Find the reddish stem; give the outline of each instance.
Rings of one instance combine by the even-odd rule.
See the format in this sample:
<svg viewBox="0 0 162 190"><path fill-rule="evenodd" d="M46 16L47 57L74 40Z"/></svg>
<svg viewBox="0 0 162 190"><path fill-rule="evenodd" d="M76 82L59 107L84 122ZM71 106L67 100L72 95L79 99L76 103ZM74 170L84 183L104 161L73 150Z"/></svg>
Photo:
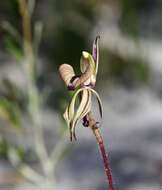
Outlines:
<svg viewBox="0 0 162 190"><path fill-rule="evenodd" d="M105 169L107 175L108 183L109 181L110 190L114 190L114 187L112 177L110 168L108 160L106 154L103 141L101 136L98 130L99 129L93 129L93 131L95 135L99 145L101 153L102 153L102 155L104 163Z"/></svg>
<svg viewBox="0 0 162 190"><path fill-rule="evenodd" d="M106 154L104 146L103 140L99 131L96 125L96 123L93 119L91 113L88 114L90 119L90 124L89 124L93 132L96 137L97 141L99 145L102 156L104 163L105 169L107 176L107 177L109 184L110 190L114 190L114 187L112 177L110 168L108 160Z"/></svg>
<svg viewBox="0 0 162 190"><path fill-rule="evenodd" d="M105 167L105 169L109 183L110 189L113 190L114 190L114 187L112 177L110 168L108 160L106 156L104 145L103 143L99 143L100 148L102 155Z"/></svg>

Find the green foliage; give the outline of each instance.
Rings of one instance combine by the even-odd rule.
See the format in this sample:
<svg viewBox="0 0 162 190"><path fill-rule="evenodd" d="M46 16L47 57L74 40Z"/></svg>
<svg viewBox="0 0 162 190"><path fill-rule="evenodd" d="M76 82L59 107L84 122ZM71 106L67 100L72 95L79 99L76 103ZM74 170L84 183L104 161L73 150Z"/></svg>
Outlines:
<svg viewBox="0 0 162 190"><path fill-rule="evenodd" d="M30 153L26 151L19 145L17 145L13 147L15 151L16 154L21 162L26 161L26 159L28 159L30 157L31 153L29 154Z"/></svg>
<svg viewBox="0 0 162 190"><path fill-rule="evenodd" d="M19 108L23 108L23 104L24 106L27 102L27 98L28 100L27 96L24 91L20 88L13 82L10 80L6 78L4 78L3 81L3 85L5 89L7 94L5 95L7 96L9 100L13 101L21 107Z"/></svg>
<svg viewBox="0 0 162 190"><path fill-rule="evenodd" d="M18 31L13 25L6 21L4 21L0 23L2 27L10 36L10 39L12 36L12 40L13 40L18 44L21 46L22 46L23 39L22 39L21 35Z"/></svg>
<svg viewBox="0 0 162 190"><path fill-rule="evenodd" d="M31 156L32 158L32 154L33 152L32 151L28 152L30 151L26 151L20 146L22 145L12 145L8 144L8 148L6 152L8 153L6 153L7 155L7 159L8 157L10 161L16 166L20 165L21 163L25 163L29 161L30 161Z"/></svg>
<svg viewBox="0 0 162 190"><path fill-rule="evenodd" d="M7 49L8 49L9 53L16 58L18 59L16 60L20 60L18 61L22 60L23 56L23 53L22 52L13 41L10 36L6 36L4 39L5 44Z"/></svg>
<svg viewBox="0 0 162 190"><path fill-rule="evenodd" d="M5 121L6 121L13 127L20 132L21 130L21 117L20 110L18 106L15 102L8 101L6 98L2 97L0 97L0 118L4 120Z"/></svg>
<svg viewBox="0 0 162 190"><path fill-rule="evenodd" d="M6 139L2 138L0 138L0 157L3 158L7 158L9 153L11 150L12 148L12 153L14 150L14 153L19 161L20 163L20 161L23 162L30 158L32 154L32 152L26 151L19 145L10 145L10 144Z"/></svg>
<svg viewBox="0 0 162 190"><path fill-rule="evenodd" d="M0 137L0 157L7 158L8 147L8 143L7 142L4 138Z"/></svg>

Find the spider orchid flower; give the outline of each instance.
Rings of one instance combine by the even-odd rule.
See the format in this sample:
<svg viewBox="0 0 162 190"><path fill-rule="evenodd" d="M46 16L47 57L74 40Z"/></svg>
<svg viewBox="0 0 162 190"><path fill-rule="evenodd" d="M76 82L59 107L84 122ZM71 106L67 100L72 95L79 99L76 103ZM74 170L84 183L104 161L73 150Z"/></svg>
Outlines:
<svg viewBox="0 0 162 190"><path fill-rule="evenodd" d="M68 89L69 90L73 90L77 89L68 105L64 114L64 119L65 119L70 131L70 138L72 141L72 136L76 140L75 128L79 121L82 120L85 127L89 127L89 121L88 114L91 110L91 108L92 100L91 102L92 95L95 95L97 99L99 107L100 115L101 119L102 117L102 103L98 94L95 90L91 89L95 86L97 73L98 69L99 53L98 43L99 37L98 35L94 41L93 46L92 55L84 50L82 54L80 61L80 69L82 74L80 75L75 75L75 73L72 66L71 66L67 64L62 64L59 68L59 72L61 77ZM76 105L78 101L76 100L79 100L79 105Z"/></svg>

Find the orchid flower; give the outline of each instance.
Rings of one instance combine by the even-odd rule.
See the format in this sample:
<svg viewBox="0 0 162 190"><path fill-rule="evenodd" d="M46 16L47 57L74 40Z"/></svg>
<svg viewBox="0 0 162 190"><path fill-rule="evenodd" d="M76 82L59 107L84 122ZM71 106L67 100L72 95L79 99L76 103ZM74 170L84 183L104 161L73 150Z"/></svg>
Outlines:
<svg viewBox="0 0 162 190"><path fill-rule="evenodd" d="M97 36L93 43L93 45L92 56L89 52L83 51L81 56L80 63L80 69L82 74L80 75L75 75L75 73L72 66L71 66L67 64L62 64L59 68L59 72L64 82L68 89L69 90L76 90L64 113L64 119L65 119L70 131L70 138L72 142L72 140L73 136L76 141L75 127L81 119L83 122L83 126L87 127L90 126L95 136L100 148L102 155L109 184L110 190L114 190L113 182L111 174L111 172L106 154L102 137L98 129L98 122L95 122L92 115L91 109L92 99L91 101L92 95L95 95L97 99L99 107L100 115L101 119L102 117L102 111L103 113L102 103L98 94L93 88L95 86L98 68L99 56L99 51L98 44L99 36ZM76 105L78 101L77 102L77 98L79 100L79 104L78 106Z"/></svg>
<svg viewBox="0 0 162 190"><path fill-rule="evenodd" d="M71 141L73 136L76 141L75 128L76 126L80 120L83 120L83 124L84 126L88 126L89 125L88 114L91 110L91 108L92 100L91 102L92 95L95 95L97 99L99 107L100 115L101 119L102 117L102 104L99 96L97 92L93 89L91 89L95 86L97 73L98 69L99 53L98 43L99 37L98 35L94 41L93 45L92 56L89 52L83 51L81 56L80 63L80 69L82 74L80 75L75 75L75 73L71 65L66 64L62 64L59 69L59 72L68 89L69 90L73 90L77 89L68 105L64 114L64 118L70 130L70 137ZM79 104L76 110L76 104L78 98L79 100Z"/></svg>

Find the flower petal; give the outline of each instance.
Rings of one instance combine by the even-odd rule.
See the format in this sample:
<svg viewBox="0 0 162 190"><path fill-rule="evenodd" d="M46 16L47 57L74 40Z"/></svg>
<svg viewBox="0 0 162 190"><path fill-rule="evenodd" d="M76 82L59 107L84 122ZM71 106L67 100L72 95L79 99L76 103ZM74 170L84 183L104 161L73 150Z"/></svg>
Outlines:
<svg viewBox="0 0 162 190"><path fill-rule="evenodd" d="M79 89L73 96L65 111L65 114L64 112L63 116L66 121L68 125L69 127L70 125L70 123L74 116L75 110L75 103L77 96L79 93L80 91L81 93L82 89Z"/></svg>
<svg viewBox="0 0 162 190"><path fill-rule="evenodd" d="M98 42L100 38L100 36L97 36L93 43L93 47L92 54L95 64L96 68L96 75L98 70L99 54L99 49Z"/></svg>
<svg viewBox="0 0 162 190"><path fill-rule="evenodd" d="M80 78L77 82L79 82L80 79L80 84L91 85L92 82L93 86L92 84L93 87L96 81L96 68L94 60L92 56L92 55L85 51L83 51L82 54L80 62L80 68L82 73L83 73Z"/></svg>
<svg viewBox="0 0 162 190"><path fill-rule="evenodd" d="M96 96L98 103L100 114L101 120L103 116L103 109L102 102L97 92L91 88L89 88L92 93Z"/></svg>
<svg viewBox="0 0 162 190"><path fill-rule="evenodd" d="M70 81L72 78L73 76L74 78L75 74L72 66L67 64L62 64L59 68L59 72L62 79L66 85L67 87L69 85Z"/></svg>
<svg viewBox="0 0 162 190"><path fill-rule="evenodd" d="M82 97L78 108L75 115L74 116L73 120L71 122L71 130L74 137L76 140L75 132L75 128L78 122L90 111L91 107L91 91L90 91L87 89L83 88L82 91Z"/></svg>
<svg viewBox="0 0 162 190"><path fill-rule="evenodd" d="M64 118L66 121L69 127L70 131L70 137L72 141L72 134L76 140L75 129L75 128L78 122L90 111L91 105L91 91L88 89L82 88L78 90L74 95L66 110L64 114ZM83 93L82 94L79 106L75 111L75 105L77 97L78 97L79 93Z"/></svg>

